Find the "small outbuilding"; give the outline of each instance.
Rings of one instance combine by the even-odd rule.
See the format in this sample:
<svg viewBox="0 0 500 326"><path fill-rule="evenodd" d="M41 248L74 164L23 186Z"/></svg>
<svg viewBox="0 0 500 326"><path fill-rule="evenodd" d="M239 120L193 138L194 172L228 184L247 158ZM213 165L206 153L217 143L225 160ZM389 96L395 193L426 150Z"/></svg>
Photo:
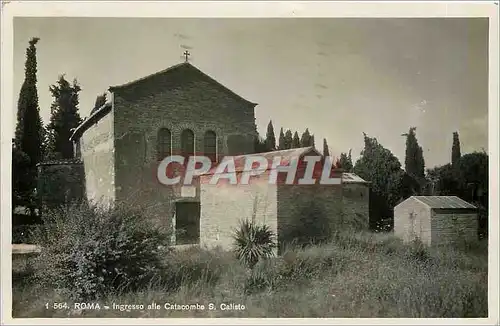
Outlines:
<svg viewBox="0 0 500 326"><path fill-rule="evenodd" d="M399 204L394 209L394 234L405 242L409 242L418 239L428 245L438 245L468 241L473 241L477 239L478 223L477 208L473 205L455 196L412 196Z"/></svg>
<svg viewBox="0 0 500 326"><path fill-rule="evenodd" d="M347 221L342 221L342 176L341 171L334 168L330 171L330 177L333 182L329 184L299 184L298 180L304 177L305 170L302 168L307 156L322 156L317 150L311 147L305 147L257 154L237 156L235 160L237 180L241 178L242 173L247 169L242 162L254 155L262 156L269 162L273 162L277 158L281 158L280 166L288 166L293 159L298 159L298 166L294 181L290 184L285 183L288 174L279 172L270 164L262 169L262 173L251 178L248 184L228 184L220 183L213 185L208 182L211 178L216 177L218 173L209 173L201 177L200 185L201 218L200 223L200 245L206 247L214 247L219 246L224 249L230 249L234 241L232 237L241 220L245 219L269 226L277 237L280 252L283 245L302 237L319 236L326 229L327 224L338 230ZM277 182L268 182L274 173L277 173ZM318 171L322 171L323 165L317 162Z"/></svg>

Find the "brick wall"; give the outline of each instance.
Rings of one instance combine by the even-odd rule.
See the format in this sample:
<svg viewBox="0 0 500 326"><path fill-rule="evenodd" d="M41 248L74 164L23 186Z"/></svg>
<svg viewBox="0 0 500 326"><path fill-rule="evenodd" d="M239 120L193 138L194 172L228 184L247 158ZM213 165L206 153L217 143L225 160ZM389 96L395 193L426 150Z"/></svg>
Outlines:
<svg viewBox="0 0 500 326"><path fill-rule="evenodd" d="M306 230L308 227L309 219L313 219L311 227L316 227L324 223L333 230L345 229L349 221L345 220L343 215L342 194L342 185L279 185L277 198L278 202L278 239L280 243L280 249L285 244L291 242L296 235L302 236L303 232L313 235L314 231Z"/></svg>
<svg viewBox="0 0 500 326"><path fill-rule="evenodd" d="M172 201L180 199L180 188L161 185L157 179L157 133L160 128L168 128L171 134L172 153L177 154L181 153L181 135L183 130L190 129L194 132L195 153L203 152L204 136L207 131L215 131L217 138L217 152L220 159L223 155L250 152L253 148L252 140L256 133L254 109L255 105L230 94L203 76L191 67L177 69L165 75L160 73L135 84L113 90L115 113L114 122L116 138L115 144L116 150L115 170L116 174L116 196L118 200L128 201L133 200L147 208L150 213L163 224L171 224L173 217ZM239 136L249 139L237 148L228 148L228 141ZM199 200L199 188L195 199Z"/></svg>
<svg viewBox="0 0 500 326"><path fill-rule="evenodd" d="M477 214L472 212L460 212L460 210L448 211L432 211L432 244L435 245L449 244L474 241L478 239L478 221Z"/></svg>

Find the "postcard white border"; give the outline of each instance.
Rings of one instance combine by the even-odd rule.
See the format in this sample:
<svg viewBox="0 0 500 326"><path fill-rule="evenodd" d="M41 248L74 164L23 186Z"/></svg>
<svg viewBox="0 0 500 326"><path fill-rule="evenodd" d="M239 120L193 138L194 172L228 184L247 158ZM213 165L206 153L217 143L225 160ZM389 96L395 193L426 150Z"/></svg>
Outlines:
<svg viewBox="0 0 500 326"><path fill-rule="evenodd" d="M2 6L1 35L1 122L0 126L1 142L1 193L1 238L2 324L12 325L45 324L63 325L68 324L80 325L89 324L101 325L120 324L127 325L138 324L151 325L174 324L184 325L197 324L209 325L250 324L274 325L295 324L310 324L325 325L329 324L362 325L366 324L409 325L443 325L447 324L466 325L490 325L499 324L498 301L499 288L498 273L499 262L498 183L499 160L498 153L499 125L498 78L498 2L489 1L457 2L445 1L437 2L389 1L385 2L373 1L355 2L299 1L190 1L182 2L102 1L72 2L54 1L4 2ZM11 139L14 117L13 80L13 17L30 17L198 17L274 17L278 18L293 17L382 17L390 18L403 17L489 17L489 113L490 201L489 246L489 318L479 319L413 319L401 318L387 319L377 318L361 319L353 318L319 319L311 318L300 319L278 318L259 319L255 318L218 318L152 319L112 318L59 319L53 318L41 319L12 319L11 258L11 227Z"/></svg>

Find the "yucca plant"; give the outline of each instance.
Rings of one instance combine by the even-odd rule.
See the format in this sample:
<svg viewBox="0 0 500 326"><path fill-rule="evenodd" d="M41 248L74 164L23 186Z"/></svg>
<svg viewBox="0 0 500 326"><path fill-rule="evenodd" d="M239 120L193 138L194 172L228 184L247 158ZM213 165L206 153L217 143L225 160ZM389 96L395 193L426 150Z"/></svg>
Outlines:
<svg viewBox="0 0 500 326"><path fill-rule="evenodd" d="M275 241L275 235L268 225L259 225L254 222L245 220L240 222L240 227L235 230L234 238L235 242L235 247L238 259L252 269L260 259L266 259L271 257L274 255Z"/></svg>

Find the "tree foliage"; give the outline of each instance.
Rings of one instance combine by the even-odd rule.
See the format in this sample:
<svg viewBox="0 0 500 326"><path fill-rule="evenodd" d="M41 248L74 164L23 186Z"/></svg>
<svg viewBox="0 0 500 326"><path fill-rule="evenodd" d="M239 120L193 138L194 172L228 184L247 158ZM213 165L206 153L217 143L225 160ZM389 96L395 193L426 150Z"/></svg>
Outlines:
<svg viewBox="0 0 500 326"><path fill-rule="evenodd" d="M406 135L406 141L405 164L405 170L409 175L413 177L418 181L422 181L425 177L425 164L424 160L422 147L418 143L416 136L416 127L412 127Z"/></svg>
<svg viewBox="0 0 500 326"><path fill-rule="evenodd" d="M311 135L308 128L306 128L306 129L303 133L300 140L301 146L302 147L307 147L312 146Z"/></svg>
<svg viewBox="0 0 500 326"><path fill-rule="evenodd" d="M73 145L70 139L73 130L83 121L78 113L79 95L81 88L75 79L71 85L62 74L56 83L49 88L53 98L53 102L51 106L51 113L50 122L47 127L48 140L47 159L59 158L66 159L74 158L75 155Z"/></svg>
<svg viewBox="0 0 500 326"><path fill-rule="evenodd" d="M453 141L451 157L451 164L456 167L461 157L461 152L459 136L458 132L454 132L453 135Z"/></svg>
<svg viewBox="0 0 500 326"><path fill-rule="evenodd" d="M351 151L350 149L348 154L344 153L341 153L339 162L342 169L346 172L352 172L353 168L353 164L351 155Z"/></svg>
<svg viewBox="0 0 500 326"><path fill-rule="evenodd" d="M293 136L292 131L288 129L285 133L285 137L284 142L285 148L283 149L291 149L292 147Z"/></svg>
<svg viewBox="0 0 500 326"><path fill-rule="evenodd" d="M328 147L327 141L324 137L323 142L323 156L325 157L330 156L329 148Z"/></svg>
<svg viewBox="0 0 500 326"><path fill-rule="evenodd" d="M282 127L280 130L279 139L279 143L278 148L279 150L283 150L286 149L286 146L285 135Z"/></svg>
<svg viewBox="0 0 500 326"><path fill-rule="evenodd" d="M34 214L34 207L33 196L36 186L36 165L41 161L43 152L43 126L39 111L37 85L37 75L36 45L40 38L35 37L29 41L29 45L26 51L25 74L25 78L20 91L17 110L17 123L15 133L13 153L13 183L15 196L13 206L22 205L31 207Z"/></svg>
<svg viewBox="0 0 500 326"><path fill-rule="evenodd" d="M273 121L270 121L267 127L267 129L265 143L267 151L272 151L276 150L276 140L274 132L274 128L272 122Z"/></svg>
<svg viewBox="0 0 500 326"><path fill-rule="evenodd" d="M295 131L295 132L292 139L292 148L300 148L301 146L300 139L297 131Z"/></svg>
<svg viewBox="0 0 500 326"><path fill-rule="evenodd" d="M374 227L383 220L389 220L390 224L388 228L392 228L393 207L403 199L412 191L408 188L411 184L406 173L402 170L400 162L394 154L379 143L376 138L371 138L364 134L364 148L359 159L354 166L353 171L362 178L371 182L371 191L372 191L370 207L370 224Z"/></svg>
<svg viewBox="0 0 500 326"><path fill-rule="evenodd" d="M102 94L97 96L95 102L94 106L91 112L91 114L93 113L102 107L106 102L106 94L104 93Z"/></svg>

